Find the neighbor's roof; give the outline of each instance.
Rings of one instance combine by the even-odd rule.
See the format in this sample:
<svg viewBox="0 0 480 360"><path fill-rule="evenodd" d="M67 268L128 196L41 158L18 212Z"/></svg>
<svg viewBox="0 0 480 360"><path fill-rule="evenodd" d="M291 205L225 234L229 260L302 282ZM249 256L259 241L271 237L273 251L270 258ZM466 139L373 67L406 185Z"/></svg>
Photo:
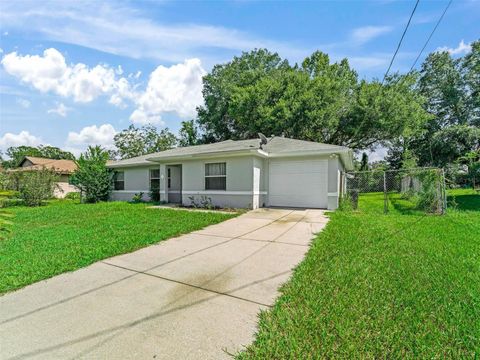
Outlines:
<svg viewBox="0 0 480 360"><path fill-rule="evenodd" d="M352 151L346 147L320 143L293 139L281 137L273 137L260 150L260 139L238 140L239 141L229 140L216 143L184 147L180 147L164 151L127 159L111 162L107 165L110 167L123 167L143 165L152 165L152 162L173 159L179 159L185 157L198 157L222 154L226 155L231 154L252 152L258 155L262 154L266 156L292 156L296 155L321 153L326 154L344 154L345 162L353 161ZM349 167L350 163L345 166Z"/></svg>
<svg viewBox="0 0 480 360"><path fill-rule="evenodd" d="M78 168L75 162L71 160L59 160L39 157L25 156L20 163L20 168L15 169L12 171L31 171L40 170L44 168L50 169L62 174L71 174ZM27 159L34 165L22 166Z"/></svg>

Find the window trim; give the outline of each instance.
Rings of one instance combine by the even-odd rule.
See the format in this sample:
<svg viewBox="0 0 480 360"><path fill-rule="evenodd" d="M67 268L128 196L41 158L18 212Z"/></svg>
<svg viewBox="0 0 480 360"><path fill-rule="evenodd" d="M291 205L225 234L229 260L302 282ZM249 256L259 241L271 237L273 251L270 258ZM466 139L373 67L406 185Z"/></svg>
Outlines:
<svg viewBox="0 0 480 360"><path fill-rule="evenodd" d="M204 190L209 191L226 191L227 189L227 180L226 182L227 174L227 163L226 161L220 162L216 161L218 162L208 162L204 163ZM225 178L225 188L223 189L215 189L207 188L207 178ZM207 165L212 165L215 164L224 164L225 170L225 174L223 175L206 175L207 171Z"/></svg>
<svg viewBox="0 0 480 360"><path fill-rule="evenodd" d="M114 191L124 191L125 189L125 171L115 171L114 174ZM122 173L123 175L123 179L121 180L117 180L117 177L116 179L118 173ZM119 189L117 189L117 183L121 183L122 185L123 186Z"/></svg>

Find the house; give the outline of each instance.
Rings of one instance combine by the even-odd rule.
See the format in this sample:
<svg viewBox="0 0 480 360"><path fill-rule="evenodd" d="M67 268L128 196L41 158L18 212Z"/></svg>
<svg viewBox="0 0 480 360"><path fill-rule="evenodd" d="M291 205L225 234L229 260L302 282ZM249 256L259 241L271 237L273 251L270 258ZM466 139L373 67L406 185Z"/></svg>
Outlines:
<svg viewBox="0 0 480 360"><path fill-rule="evenodd" d="M29 156L25 156L20 162L17 169L12 170L15 171L36 171L45 168L53 170L59 175L59 180L57 183L57 187L54 192L54 196L58 198L64 198L69 192L79 192L78 188L70 184L69 178L77 168L75 161L64 159L60 160Z"/></svg>
<svg viewBox="0 0 480 360"><path fill-rule="evenodd" d="M158 191L160 201L190 205L194 201L198 203L206 197L211 199L213 205L222 207L245 208L271 207L269 206L337 209L344 182L341 175L343 170L353 170L353 155L351 150L345 147L279 137L273 137L262 145L260 139L243 140L237 141L229 140L216 143L176 148L152 154L111 162L107 166L115 170L114 189L111 196L112 200L131 200L135 193L144 192L145 199L149 198L152 189Z"/></svg>

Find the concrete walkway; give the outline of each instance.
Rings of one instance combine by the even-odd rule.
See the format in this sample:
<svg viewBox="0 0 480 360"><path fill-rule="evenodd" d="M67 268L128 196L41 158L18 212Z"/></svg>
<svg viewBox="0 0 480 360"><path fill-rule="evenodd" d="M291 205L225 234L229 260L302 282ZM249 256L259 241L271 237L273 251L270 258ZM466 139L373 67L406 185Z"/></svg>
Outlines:
<svg viewBox="0 0 480 360"><path fill-rule="evenodd" d="M292 268L301 261L308 248L313 233L319 232L328 221L321 210L258 209L222 223L127 254L102 261L80 270L54 277L0 297L0 359L40 358L45 359L164 359L211 359L228 358L253 340L259 311L270 307L278 295L277 288L289 278Z"/></svg>

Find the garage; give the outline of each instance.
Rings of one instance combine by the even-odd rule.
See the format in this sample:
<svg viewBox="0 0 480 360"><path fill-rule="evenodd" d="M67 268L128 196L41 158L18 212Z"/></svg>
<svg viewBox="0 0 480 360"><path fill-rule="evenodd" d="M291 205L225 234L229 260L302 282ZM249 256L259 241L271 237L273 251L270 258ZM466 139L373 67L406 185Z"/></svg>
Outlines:
<svg viewBox="0 0 480 360"><path fill-rule="evenodd" d="M271 159L269 163L269 206L321 208L327 208L328 202L328 160L289 160L283 159L275 160Z"/></svg>

